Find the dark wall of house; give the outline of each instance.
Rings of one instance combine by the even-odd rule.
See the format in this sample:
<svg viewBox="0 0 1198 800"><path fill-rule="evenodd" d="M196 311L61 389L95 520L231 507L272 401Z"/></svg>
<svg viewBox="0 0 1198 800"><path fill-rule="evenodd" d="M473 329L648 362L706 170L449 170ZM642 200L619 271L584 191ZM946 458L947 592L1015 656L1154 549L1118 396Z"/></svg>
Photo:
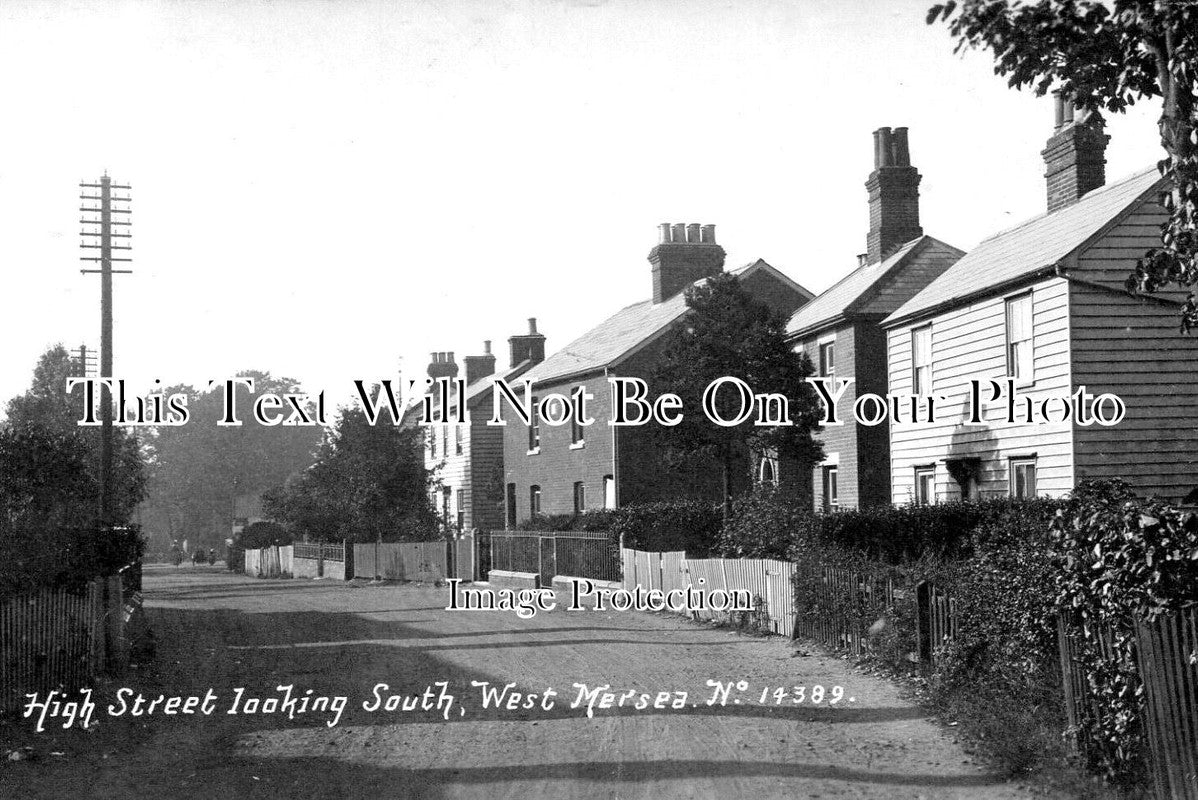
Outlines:
<svg viewBox="0 0 1198 800"><path fill-rule="evenodd" d="M837 454L839 459L837 470L839 502L841 508L861 508L888 504L890 500L889 430L886 423L871 427L855 424L852 405L866 392L885 396L887 391L887 354L885 333L875 320L856 320L802 340L801 345L818 369L818 343L821 338L834 332L836 345L836 378L854 378L837 405L838 416L844 425L820 427L817 437L823 442L826 455ZM817 509L822 504L824 493L824 468L818 465L811 470L811 494Z"/></svg>
<svg viewBox="0 0 1198 800"><path fill-rule="evenodd" d="M856 448L855 464L858 507L864 508L890 504L890 443L888 422L874 426L856 425ZM863 321L854 325L854 372L856 379L856 397L869 393L885 397L887 393L888 370L887 365L887 340L885 332L876 321Z"/></svg>
<svg viewBox="0 0 1198 800"><path fill-rule="evenodd" d="M503 428L504 484L515 483L517 522L530 517L530 487L541 486L541 512L545 514L573 513L574 509L574 483L581 480L586 488L586 508L603 508L603 477L614 474L612 454L612 428L606 424L611 417L609 384L602 374L581 380L554 383L535 387L534 396L541 398L553 392L569 396L577 386L583 385L595 398L588 400L588 413L596 422L584 428L584 440L582 446L572 446L570 424L554 427L542 421L540 427L540 448L533 454L528 450L528 429L505 404L503 418L509 423Z"/></svg>

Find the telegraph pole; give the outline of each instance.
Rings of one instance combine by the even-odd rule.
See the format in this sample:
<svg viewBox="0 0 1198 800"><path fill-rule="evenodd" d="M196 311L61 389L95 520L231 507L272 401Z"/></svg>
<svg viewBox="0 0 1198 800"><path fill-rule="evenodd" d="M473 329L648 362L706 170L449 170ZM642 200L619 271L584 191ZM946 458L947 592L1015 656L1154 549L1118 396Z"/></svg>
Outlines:
<svg viewBox="0 0 1198 800"><path fill-rule="evenodd" d="M113 262L130 262L131 258L113 256L113 251L130 251L129 194L130 186L114 184L106 172L97 183L80 182L81 241L80 248L86 251L99 250L99 255L79 257L81 261L98 263L100 269L81 269L82 274L101 274L101 333L100 378L113 378L112 274L128 274L132 270L113 270ZM101 386L101 486L100 519L103 529L110 529L113 524L113 415L111 393L107 387Z"/></svg>

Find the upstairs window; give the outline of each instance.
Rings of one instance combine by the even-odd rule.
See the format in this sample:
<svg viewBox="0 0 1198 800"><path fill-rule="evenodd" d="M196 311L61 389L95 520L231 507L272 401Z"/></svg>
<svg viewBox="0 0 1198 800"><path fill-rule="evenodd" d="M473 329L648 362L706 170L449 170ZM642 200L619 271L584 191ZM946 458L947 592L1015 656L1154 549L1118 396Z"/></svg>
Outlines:
<svg viewBox="0 0 1198 800"><path fill-rule="evenodd" d="M835 375L835 342L831 341L819 345L819 376L831 377Z"/></svg>
<svg viewBox="0 0 1198 800"><path fill-rule="evenodd" d="M437 441L435 428L429 428L427 433L430 456L434 461L437 457Z"/></svg>
<svg viewBox="0 0 1198 800"><path fill-rule="evenodd" d="M931 392L932 369L931 325L912 330L913 394L921 395Z"/></svg>
<svg viewBox="0 0 1198 800"><path fill-rule="evenodd" d="M455 439L455 452L458 456L463 454L463 440L464 436L463 431L463 426L458 423L455 427L454 441Z"/></svg>
<svg viewBox="0 0 1198 800"><path fill-rule="evenodd" d="M1015 379L1016 383L1024 385L1034 383L1033 338L1032 295L1029 293L1006 300L1006 346L1007 376Z"/></svg>
<svg viewBox="0 0 1198 800"><path fill-rule="evenodd" d="M539 420L537 413L538 398L534 396L532 399L532 414L531 423L528 429L528 448L529 452L534 452L539 451L540 443L540 431Z"/></svg>

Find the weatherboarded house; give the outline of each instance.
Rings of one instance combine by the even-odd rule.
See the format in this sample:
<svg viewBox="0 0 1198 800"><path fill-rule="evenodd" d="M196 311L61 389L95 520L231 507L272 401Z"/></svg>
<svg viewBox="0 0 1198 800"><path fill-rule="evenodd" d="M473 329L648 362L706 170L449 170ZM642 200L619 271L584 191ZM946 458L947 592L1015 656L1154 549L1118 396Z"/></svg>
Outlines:
<svg viewBox="0 0 1198 800"><path fill-rule="evenodd" d="M1167 218L1159 200L1165 185L1153 168L1104 187L1104 136L1099 125L1062 115L1044 153L1048 183L1048 213L984 241L887 319L890 393L946 396L947 400L935 424L890 425L892 499L896 504L985 496L1063 495L1084 479L1125 478L1142 494L1182 499L1198 486L1198 341L1179 334L1179 293L1140 298L1129 295L1123 287L1136 259L1159 242L1159 225ZM998 403L988 406L982 425L965 425L970 379L1012 380L1019 394L1038 403L1051 395L1070 396L1082 386L1092 395L1114 393L1126 403L1126 418L1115 426L1081 425L1076 418L1037 424L1008 424Z"/></svg>

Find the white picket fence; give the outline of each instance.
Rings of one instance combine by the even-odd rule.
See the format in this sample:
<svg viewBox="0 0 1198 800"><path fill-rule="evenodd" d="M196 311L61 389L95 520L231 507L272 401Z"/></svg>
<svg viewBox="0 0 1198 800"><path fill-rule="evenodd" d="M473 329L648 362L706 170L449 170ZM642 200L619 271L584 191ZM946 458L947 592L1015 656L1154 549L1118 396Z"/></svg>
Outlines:
<svg viewBox="0 0 1198 800"><path fill-rule="evenodd" d="M638 584L646 590L657 589L666 592L676 589L685 590L688 586L709 592L718 589L727 591L744 590L763 601L770 629L775 633L792 636L795 624L793 585L794 564L788 562L766 559L689 559L684 552L647 552L622 548L623 588L633 590ZM708 619L714 615L709 611L700 611L698 617Z"/></svg>
<svg viewBox="0 0 1198 800"><path fill-rule="evenodd" d="M260 577L292 577L294 568L293 563L293 545L244 550L245 574L249 576Z"/></svg>

